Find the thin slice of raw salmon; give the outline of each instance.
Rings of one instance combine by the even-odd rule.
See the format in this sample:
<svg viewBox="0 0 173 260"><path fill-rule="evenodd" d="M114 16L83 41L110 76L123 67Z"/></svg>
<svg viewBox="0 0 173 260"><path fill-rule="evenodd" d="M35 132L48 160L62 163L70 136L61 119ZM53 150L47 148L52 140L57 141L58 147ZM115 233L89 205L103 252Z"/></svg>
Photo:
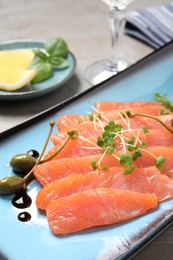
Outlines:
<svg viewBox="0 0 173 260"><path fill-rule="evenodd" d="M125 190L132 190L137 192L146 193L153 193L157 195L160 202L167 199L173 198L173 182L170 178L163 174L153 166L154 167L142 168L137 168L130 174L128 176L124 175L124 167L113 167L105 171L98 171L91 172L84 174L79 174L69 175L69 176L48 184L41 189L37 195L36 200L36 204L39 209L45 210L50 201L54 200L71 195L71 194L95 188L111 188Z"/></svg>
<svg viewBox="0 0 173 260"><path fill-rule="evenodd" d="M89 116L87 116L76 114L67 114L59 117L57 124L58 126L59 131L60 130L66 127L74 127L77 125L83 123L81 122L86 122L90 121ZM128 108L128 111L132 112L148 114L156 116L159 116L160 114L160 109L163 107L160 105L149 105L151 106L138 107L134 107ZM126 110L111 110L107 111L102 111L101 116L101 121L105 121L116 120L121 119L120 112L125 112ZM94 112L93 114L99 114Z"/></svg>
<svg viewBox="0 0 173 260"><path fill-rule="evenodd" d="M106 153L105 155L101 154L84 157L74 158L64 158L52 160L36 166L33 170L35 176L42 185L52 182L56 180L67 176L71 174L78 173L86 173L93 170L92 161L94 160L99 166L101 168L105 166L112 167L117 166L121 166L118 157L120 156L120 152L115 152L113 156ZM173 155L173 147L154 146L152 147L148 147L142 151L142 156L138 158L134 161L134 165L141 168L155 165L156 159L158 156L162 156L165 158L165 162L163 166L162 172L172 178L173 174L173 159L172 161Z"/></svg>
<svg viewBox="0 0 173 260"><path fill-rule="evenodd" d="M148 133L147 134L142 131L142 130L127 131L121 132L123 133L116 136L114 144L118 151L123 151L124 147L124 145L127 147L128 140L134 138L135 145L141 145L141 143L145 141L146 142L146 146L162 146L173 147L173 138L171 133L166 129L160 129L159 132L159 139L158 136L158 129L150 129ZM65 146L53 159L60 158L77 157L81 157L98 154L102 152L102 150L97 144L97 138L90 138L84 137L79 134L78 138L73 140L71 138ZM64 140L62 137L58 138L58 134L55 140L54 141L55 146L51 149L45 154L45 158L47 158L53 154L54 154L57 149L62 145L66 137L65 133L64 135ZM90 133L88 133L88 137L90 137ZM103 135L100 132L101 136Z"/></svg>
<svg viewBox="0 0 173 260"><path fill-rule="evenodd" d="M54 134L51 138L52 143L55 145L57 145L58 144L60 139L65 140L65 139L67 135L67 131L72 130L77 130L79 135L79 136L88 137L99 137L97 136L102 135L105 124L102 125L102 126L99 124L94 124L93 122L89 121L87 122L83 122L85 123L78 124L74 127L66 127Z"/></svg>
<svg viewBox="0 0 173 260"><path fill-rule="evenodd" d="M160 106L160 104L159 102L149 101L138 101L126 102L110 101L98 101L94 104L94 108L98 110L99 111L114 110L118 110L127 109L133 107L143 107L152 105Z"/></svg>
<svg viewBox="0 0 173 260"><path fill-rule="evenodd" d="M93 170L92 164L92 160L94 160L98 163L101 159L100 166L101 167L108 165L110 166L108 167L119 166L119 162L117 158L114 157L107 154L102 158L103 154L97 154L99 155L86 156L88 157L63 158L52 160L36 166L33 170L35 176L42 185L52 182L56 180L67 176L71 174L78 173L86 173Z"/></svg>
<svg viewBox="0 0 173 260"><path fill-rule="evenodd" d="M135 217L140 216L150 210L157 207L158 203L158 197L154 194L145 194L131 191L127 190L121 190L102 188L97 189L92 189L82 192L76 193L66 197L52 201L48 205L46 211L48 222L52 231L54 235L66 234L75 232L83 230L89 228L99 226L114 224L125 221L129 220Z"/></svg>
<svg viewBox="0 0 173 260"><path fill-rule="evenodd" d="M81 157L98 154L102 153L102 149L97 145L97 140L95 139L90 138L82 139L79 137L76 139L70 139L66 145L64 147L53 159L60 158L77 157ZM61 139L56 139L56 144L53 148L46 152L44 158L47 158L56 152L63 143L65 141Z"/></svg>
<svg viewBox="0 0 173 260"><path fill-rule="evenodd" d="M53 140L56 136L57 135L61 135L61 136L69 130L73 129L74 130L78 130L81 135L87 137L89 132L91 136L97 136L98 133L103 129L105 125L107 125L110 120L98 122L96 123L92 121L86 121L79 123L75 123L74 125L73 119L71 123L65 122L65 119L64 121L64 125L61 125L61 126L58 132L51 139ZM139 129L144 126L150 129L162 129L164 128L161 123L151 118L144 117L140 116L136 116L135 118L123 118L114 120L116 125L117 124L122 126L124 130L129 129ZM165 123L168 127L172 128L172 125L173 115L171 114L167 115L154 116Z"/></svg>

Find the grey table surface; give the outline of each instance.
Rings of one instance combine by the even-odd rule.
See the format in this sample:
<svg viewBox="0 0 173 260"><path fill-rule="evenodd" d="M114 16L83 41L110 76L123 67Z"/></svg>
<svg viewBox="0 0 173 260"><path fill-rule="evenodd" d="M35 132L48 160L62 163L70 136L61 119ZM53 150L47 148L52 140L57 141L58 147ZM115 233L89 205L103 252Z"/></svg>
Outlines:
<svg viewBox="0 0 173 260"><path fill-rule="evenodd" d="M110 37L107 18L108 7L102 1L96 0L89 0L85 1L79 0L32 0L28 1L22 0L0 0L0 42L18 39L23 39L46 40L52 37L62 37L68 42L70 50L74 53L77 61L77 66L73 77L59 89L51 93L41 97L30 100L12 101L0 101L0 133L10 128L56 104L76 94L85 90L91 86L84 80L84 70L90 64L98 60L109 57L110 53ZM165 260L173 259L173 226L170 226L166 231L155 240L133 259L139 260L148 259L148 260L157 259ZM124 35L121 40L121 50L124 56L137 61L149 54L154 50L152 48L137 40L128 36ZM127 11L143 7L154 5L158 5L167 1L155 0L136 0Z"/></svg>

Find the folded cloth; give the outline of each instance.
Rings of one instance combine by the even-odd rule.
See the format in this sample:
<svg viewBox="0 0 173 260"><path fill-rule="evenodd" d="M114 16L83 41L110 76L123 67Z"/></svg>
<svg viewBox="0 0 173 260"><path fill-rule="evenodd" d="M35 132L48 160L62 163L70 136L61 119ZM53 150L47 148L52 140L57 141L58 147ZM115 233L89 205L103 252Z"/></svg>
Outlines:
<svg viewBox="0 0 173 260"><path fill-rule="evenodd" d="M157 49L167 43L173 39L173 2L169 3L166 3L166 4L154 7L150 7L145 9L141 9L136 11L132 11L127 14L126 19L125 33L136 38Z"/></svg>

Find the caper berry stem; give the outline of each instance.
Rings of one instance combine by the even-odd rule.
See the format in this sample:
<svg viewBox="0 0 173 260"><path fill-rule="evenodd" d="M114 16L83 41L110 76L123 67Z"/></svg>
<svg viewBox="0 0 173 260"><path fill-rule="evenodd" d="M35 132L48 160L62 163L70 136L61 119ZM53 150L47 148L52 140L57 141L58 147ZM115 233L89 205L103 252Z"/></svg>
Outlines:
<svg viewBox="0 0 173 260"><path fill-rule="evenodd" d="M63 143L52 155L45 159L41 160L39 164L45 163L46 162L50 160L56 156L65 146L71 137L69 136L71 135L67 135L67 136Z"/></svg>
<svg viewBox="0 0 173 260"><path fill-rule="evenodd" d="M54 124L55 126L55 121L52 121L48 124L50 124L50 129L45 143L41 153L38 159L37 160L36 165L38 165L46 149L51 136L53 130Z"/></svg>
<svg viewBox="0 0 173 260"><path fill-rule="evenodd" d="M48 135L46 139L46 141L44 145L41 153L36 162L34 166L29 172L23 179L26 181L24 182L27 182L32 179L33 179L34 175L33 174L33 168L38 165L41 161L41 159L47 147L48 143L50 139L51 133L52 135L53 128L55 124L55 121L52 121L48 124L50 124L50 129Z"/></svg>
<svg viewBox="0 0 173 260"><path fill-rule="evenodd" d="M126 115L130 118L137 117L135 116L140 116L150 118L158 122L163 126L172 134L173 134L173 129L172 129L165 124L162 120L157 117L147 114L139 113L132 113L134 112L127 111Z"/></svg>
<svg viewBox="0 0 173 260"><path fill-rule="evenodd" d="M67 132L67 134L66 138L63 143L52 155L45 159L41 160L42 157L44 153L46 148L51 135L54 124L55 124L54 121L51 121L50 124L51 127L47 138L45 144L41 153L34 166L27 175L23 178L25 180L25 184L26 186L28 182L29 184L31 179L32 181L33 177L34 179L33 168L39 164L45 163L53 158L63 149L70 139L76 139L78 135L78 131L76 130L71 130Z"/></svg>

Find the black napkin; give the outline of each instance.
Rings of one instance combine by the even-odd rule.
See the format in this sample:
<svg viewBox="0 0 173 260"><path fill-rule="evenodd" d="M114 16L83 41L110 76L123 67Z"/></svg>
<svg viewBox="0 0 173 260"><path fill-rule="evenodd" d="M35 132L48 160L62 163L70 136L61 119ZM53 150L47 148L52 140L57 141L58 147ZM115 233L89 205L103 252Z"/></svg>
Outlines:
<svg viewBox="0 0 173 260"><path fill-rule="evenodd" d="M141 9L136 11L132 11L127 14L126 19L125 33L136 38L157 49L167 43L173 39L173 2L154 7L150 7L145 9Z"/></svg>

